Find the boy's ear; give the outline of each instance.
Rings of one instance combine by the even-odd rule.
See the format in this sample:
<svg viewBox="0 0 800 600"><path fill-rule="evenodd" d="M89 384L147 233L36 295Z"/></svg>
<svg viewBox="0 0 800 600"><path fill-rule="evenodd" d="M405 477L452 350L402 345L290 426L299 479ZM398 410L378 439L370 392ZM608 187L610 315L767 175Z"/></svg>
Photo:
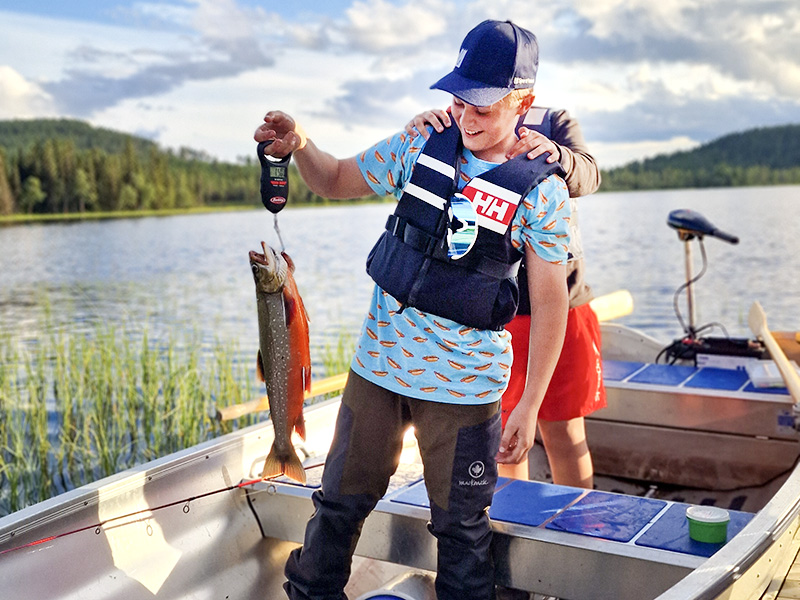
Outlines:
<svg viewBox="0 0 800 600"><path fill-rule="evenodd" d="M523 98L518 109L517 114L521 115L527 113L533 104L536 97L532 94Z"/></svg>

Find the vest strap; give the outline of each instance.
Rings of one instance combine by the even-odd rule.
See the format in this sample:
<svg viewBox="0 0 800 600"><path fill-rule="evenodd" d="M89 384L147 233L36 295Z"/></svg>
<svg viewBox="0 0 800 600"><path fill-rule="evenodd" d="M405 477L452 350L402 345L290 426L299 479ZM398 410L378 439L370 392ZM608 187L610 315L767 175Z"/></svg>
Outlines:
<svg viewBox="0 0 800 600"><path fill-rule="evenodd" d="M455 262L447 259L445 254L436 251L442 240L413 225L407 220L392 213L387 219L386 226L386 231L404 243L436 260L443 262ZM481 256L471 267L487 276L502 280L516 277L521 263L521 258L510 265L490 258L486 256Z"/></svg>
<svg viewBox="0 0 800 600"><path fill-rule="evenodd" d="M432 255L436 246L441 240L434 236L419 228L414 226L405 219L392 213L387 219L386 226L386 230L392 235L413 248L428 255Z"/></svg>

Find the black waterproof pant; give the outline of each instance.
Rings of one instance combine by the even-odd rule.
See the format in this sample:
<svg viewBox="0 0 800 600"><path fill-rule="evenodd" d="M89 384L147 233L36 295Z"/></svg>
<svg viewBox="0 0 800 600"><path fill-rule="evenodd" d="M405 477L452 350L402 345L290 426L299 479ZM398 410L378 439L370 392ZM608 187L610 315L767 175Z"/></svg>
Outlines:
<svg viewBox="0 0 800 600"><path fill-rule="evenodd" d="M398 466L404 432L413 423L424 466L424 475L431 506L430 532L437 538L438 564L436 587L438 600L491 600L494 596L494 570L490 552L491 530L487 510L491 502L497 479L496 455L501 433L499 402L487 405L456 405L408 398L372 384L351 371L337 421L335 434L323 474L322 489L313 494L314 512L307 526L303 547L292 552L286 566L286 592L291 600L346 600L344 589L350 575L352 557L365 519L386 491L390 477Z"/></svg>

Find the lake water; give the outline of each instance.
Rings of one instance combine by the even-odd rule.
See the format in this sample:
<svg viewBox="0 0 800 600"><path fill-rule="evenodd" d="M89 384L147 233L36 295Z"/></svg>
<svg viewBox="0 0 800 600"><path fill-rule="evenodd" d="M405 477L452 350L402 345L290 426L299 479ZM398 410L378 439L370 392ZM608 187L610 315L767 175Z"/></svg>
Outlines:
<svg viewBox="0 0 800 600"><path fill-rule="evenodd" d="M264 240L279 248L271 214L259 209L242 212L0 227L0 330L22 338L37 336L46 325L70 332L84 332L98 322L117 323L129 329L143 324L152 338L193 330L206 342L235 340L243 353L255 352L258 344L254 290L247 254ZM754 299L764 305L771 329L800 329L800 186L783 187L605 193L580 200L580 216L588 267L587 278L598 295L624 287L634 295L635 311L620 321L667 342L683 333L673 310L673 293L684 282L684 246L665 222L671 209L688 208L699 212L719 228L740 237L741 243L733 246L714 238L704 239L709 261L708 272L695 286L698 325L720 321L732 336L748 335L747 312ZM365 259L394 204L287 209L278 216L282 237L297 266L296 279L310 316L313 360L318 367L325 346L335 344L342 332L356 333L364 316L372 284L365 272ZM700 269L699 245L692 243L696 272Z"/></svg>

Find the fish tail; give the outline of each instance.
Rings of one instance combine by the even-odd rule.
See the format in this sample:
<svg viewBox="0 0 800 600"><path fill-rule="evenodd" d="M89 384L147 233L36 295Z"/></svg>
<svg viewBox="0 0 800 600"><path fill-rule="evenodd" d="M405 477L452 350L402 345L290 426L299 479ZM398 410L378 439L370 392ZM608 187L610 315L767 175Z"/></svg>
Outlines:
<svg viewBox="0 0 800 600"><path fill-rule="evenodd" d="M261 479L275 477L284 474L283 461L278 456L275 446L273 444L265 461L261 474Z"/></svg>
<svg viewBox="0 0 800 600"><path fill-rule="evenodd" d="M274 444L265 460L261 475L262 479L284 475L303 484L306 484L306 479L305 470L299 458L293 449L285 455L279 456Z"/></svg>
<svg viewBox="0 0 800 600"><path fill-rule="evenodd" d="M283 466L285 475L290 478L303 484L306 484L306 477L305 470L297 454L292 450L286 458L286 460Z"/></svg>

